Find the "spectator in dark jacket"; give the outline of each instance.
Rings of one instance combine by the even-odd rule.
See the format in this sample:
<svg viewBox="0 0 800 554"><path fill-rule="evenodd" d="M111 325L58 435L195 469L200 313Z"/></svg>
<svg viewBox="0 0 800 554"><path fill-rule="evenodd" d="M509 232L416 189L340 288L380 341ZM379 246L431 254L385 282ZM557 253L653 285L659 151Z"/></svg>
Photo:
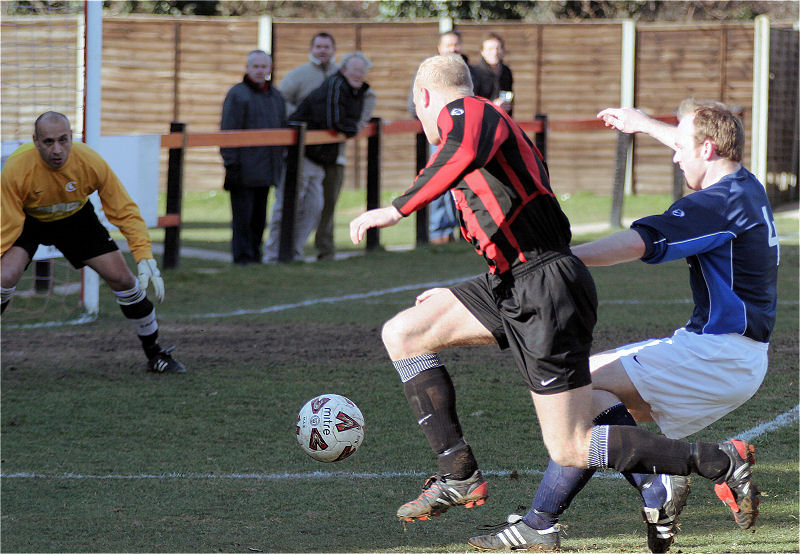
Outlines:
<svg viewBox="0 0 800 554"><path fill-rule="evenodd" d="M505 51L505 45L501 36L495 33L488 33L482 42L481 57L480 62L471 67L472 71L474 90L474 94L491 100L494 104L500 107L510 115L512 114L513 86L513 78L511 70L503 62Z"/></svg>
<svg viewBox="0 0 800 554"><path fill-rule="evenodd" d="M361 52L357 51L344 55L340 70L326 78L322 85L307 95L289 117L289 121L305 122L309 130L331 129L349 138L354 137L362 127L364 99L369 86L364 80L372 63ZM306 240L318 225L323 205L323 193L322 182L325 175L324 166L335 164L339 153L339 143L307 146L297 197L293 242L295 257L301 257ZM270 235L266 248L266 261L277 261L280 241L280 228L283 187L278 187L270 228Z"/></svg>
<svg viewBox="0 0 800 554"><path fill-rule="evenodd" d="M254 146L237 148L220 148L225 168L224 189L230 192L232 215L232 246L233 264L261 263L263 235L266 224L267 200L270 186L277 186L283 183L285 148L281 146ZM221 122L221 130L278 128L286 126L286 112L285 103L280 93L271 86L272 58L262 50L254 50L248 54L245 75L242 81L231 88L226 96L223 106Z"/></svg>

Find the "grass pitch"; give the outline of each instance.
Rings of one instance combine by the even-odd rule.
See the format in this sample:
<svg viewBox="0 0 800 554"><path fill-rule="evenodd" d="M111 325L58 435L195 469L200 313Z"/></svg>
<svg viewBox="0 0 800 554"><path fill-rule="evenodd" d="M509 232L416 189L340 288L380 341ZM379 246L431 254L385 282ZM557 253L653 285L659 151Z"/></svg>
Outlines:
<svg viewBox="0 0 800 554"><path fill-rule="evenodd" d="M144 373L144 358L130 327L103 286L100 320L81 326L2 330L2 462L1 550L11 552L465 552L479 524L499 522L530 500L548 460L529 397L508 355L492 347L454 349L441 353L458 391L462 425L489 480L491 496L486 505L476 509L455 508L433 521L401 525L393 516L398 505L416 496L426 476L435 471L435 461L407 406L398 379L379 342L381 322L413 303L419 285L466 277L484 270L483 262L464 243L403 252L381 252L340 261L240 268L223 262L185 259L178 270L166 272L167 300L158 310L163 345L178 344L175 354L189 367L187 375L161 376ZM761 514L754 532L739 530L706 481L696 477L672 552L798 552L798 249L795 241L782 248L778 319L770 349L770 370L759 392L748 403L690 439L718 441L752 430L756 453L755 479L762 491ZM656 268L639 263L593 269L601 302L595 350L669 333L687 319L690 306L686 264L677 261ZM646 552L645 525L640 521L638 494L623 480L610 473L596 476L564 515L563 552ZM355 455L338 464L319 463L302 453L293 436L296 413L306 400L322 392L338 392L357 402L366 418L366 442Z"/></svg>

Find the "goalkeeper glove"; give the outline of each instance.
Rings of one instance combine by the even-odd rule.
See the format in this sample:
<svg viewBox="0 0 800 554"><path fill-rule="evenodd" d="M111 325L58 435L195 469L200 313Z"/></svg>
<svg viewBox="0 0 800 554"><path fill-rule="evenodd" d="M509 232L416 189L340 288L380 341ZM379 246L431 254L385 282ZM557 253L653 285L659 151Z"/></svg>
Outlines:
<svg viewBox="0 0 800 554"><path fill-rule="evenodd" d="M139 261L138 266L138 278L141 288L146 291L149 283L152 283L155 295L158 302L163 302L165 291L164 282L159 270L154 259L148 259L146 258Z"/></svg>

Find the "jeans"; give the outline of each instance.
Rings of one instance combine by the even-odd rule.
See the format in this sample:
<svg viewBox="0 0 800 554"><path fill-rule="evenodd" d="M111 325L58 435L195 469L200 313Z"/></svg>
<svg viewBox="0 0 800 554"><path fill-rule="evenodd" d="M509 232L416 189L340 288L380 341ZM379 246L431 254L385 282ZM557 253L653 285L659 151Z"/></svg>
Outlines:
<svg viewBox="0 0 800 554"><path fill-rule="evenodd" d="M334 231L334 222L335 208L342 186L344 171L344 166L336 164L325 166L325 175L322 183L324 202L319 222L315 236L315 246L318 252L318 258L322 259L327 258L332 258L335 254Z"/></svg>
<svg viewBox="0 0 800 554"><path fill-rule="evenodd" d="M323 206L323 191L322 184L325 174L323 167L305 158L303 162L303 169L297 193L293 239L293 259L302 258L304 245L310 235L318 225ZM275 202L269 227L270 232L265 251L266 261L272 263L277 262L279 253L282 215L285 186L280 186L276 191Z"/></svg>

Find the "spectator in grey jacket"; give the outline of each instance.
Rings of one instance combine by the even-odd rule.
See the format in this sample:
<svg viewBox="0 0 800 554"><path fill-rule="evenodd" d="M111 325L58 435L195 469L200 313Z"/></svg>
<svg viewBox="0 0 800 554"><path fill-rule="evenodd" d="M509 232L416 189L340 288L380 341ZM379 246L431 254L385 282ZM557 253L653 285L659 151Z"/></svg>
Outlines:
<svg viewBox="0 0 800 554"><path fill-rule="evenodd" d="M232 215L232 249L233 263L241 265L261 262L263 236L267 218L266 214L269 187L281 185L284 172L285 147L280 146L254 146L235 148L220 148L225 168L224 189L230 192ZM227 94L223 105L221 123L221 130L278 128L286 126L286 106L282 96L271 84L272 58L262 50L253 50L247 55L246 70L243 80L232 87Z"/></svg>
<svg viewBox="0 0 800 554"><path fill-rule="evenodd" d="M278 87L287 103L287 113L291 113L299 106L303 99L320 86L324 80L337 72L339 68L335 61L336 50L334 37L325 32L318 32L312 37L309 54L309 62L294 68L282 79ZM346 143L340 143L337 161L323 165L325 176L323 180L323 207L315 237L315 244L319 259L329 259L335 256L334 231L334 216L335 206L341 189L346 161L345 152ZM359 125L363 127L369 120L376 105L376 97L372 89L367 89ZM274 231L276 225L270 224L270 233ZM273 210L273 222L277 214ZM276 203L275 209L281 209Z"/></svg>
<svg viewBox="0 0 800 554"><path fill-rule="evenodd" d="M340 70L325 79L321 85L306 96L289 117L289 121L305 122L309 130L331 129L349 138L354 137L362 127L361 120L369 87L365 79L371 63L361 52L355 51L344 56ZM304 243L319 223L324 204L323 183L326 175L325 168L336 164L340 154L340 143L307 146L298 190L293 239L295 257L302 256ZM280 242L280 225L282 217L283 187L277 190L266 254L267 261L277 261ZM337 198L333 198L334 206Z"/></svg>

